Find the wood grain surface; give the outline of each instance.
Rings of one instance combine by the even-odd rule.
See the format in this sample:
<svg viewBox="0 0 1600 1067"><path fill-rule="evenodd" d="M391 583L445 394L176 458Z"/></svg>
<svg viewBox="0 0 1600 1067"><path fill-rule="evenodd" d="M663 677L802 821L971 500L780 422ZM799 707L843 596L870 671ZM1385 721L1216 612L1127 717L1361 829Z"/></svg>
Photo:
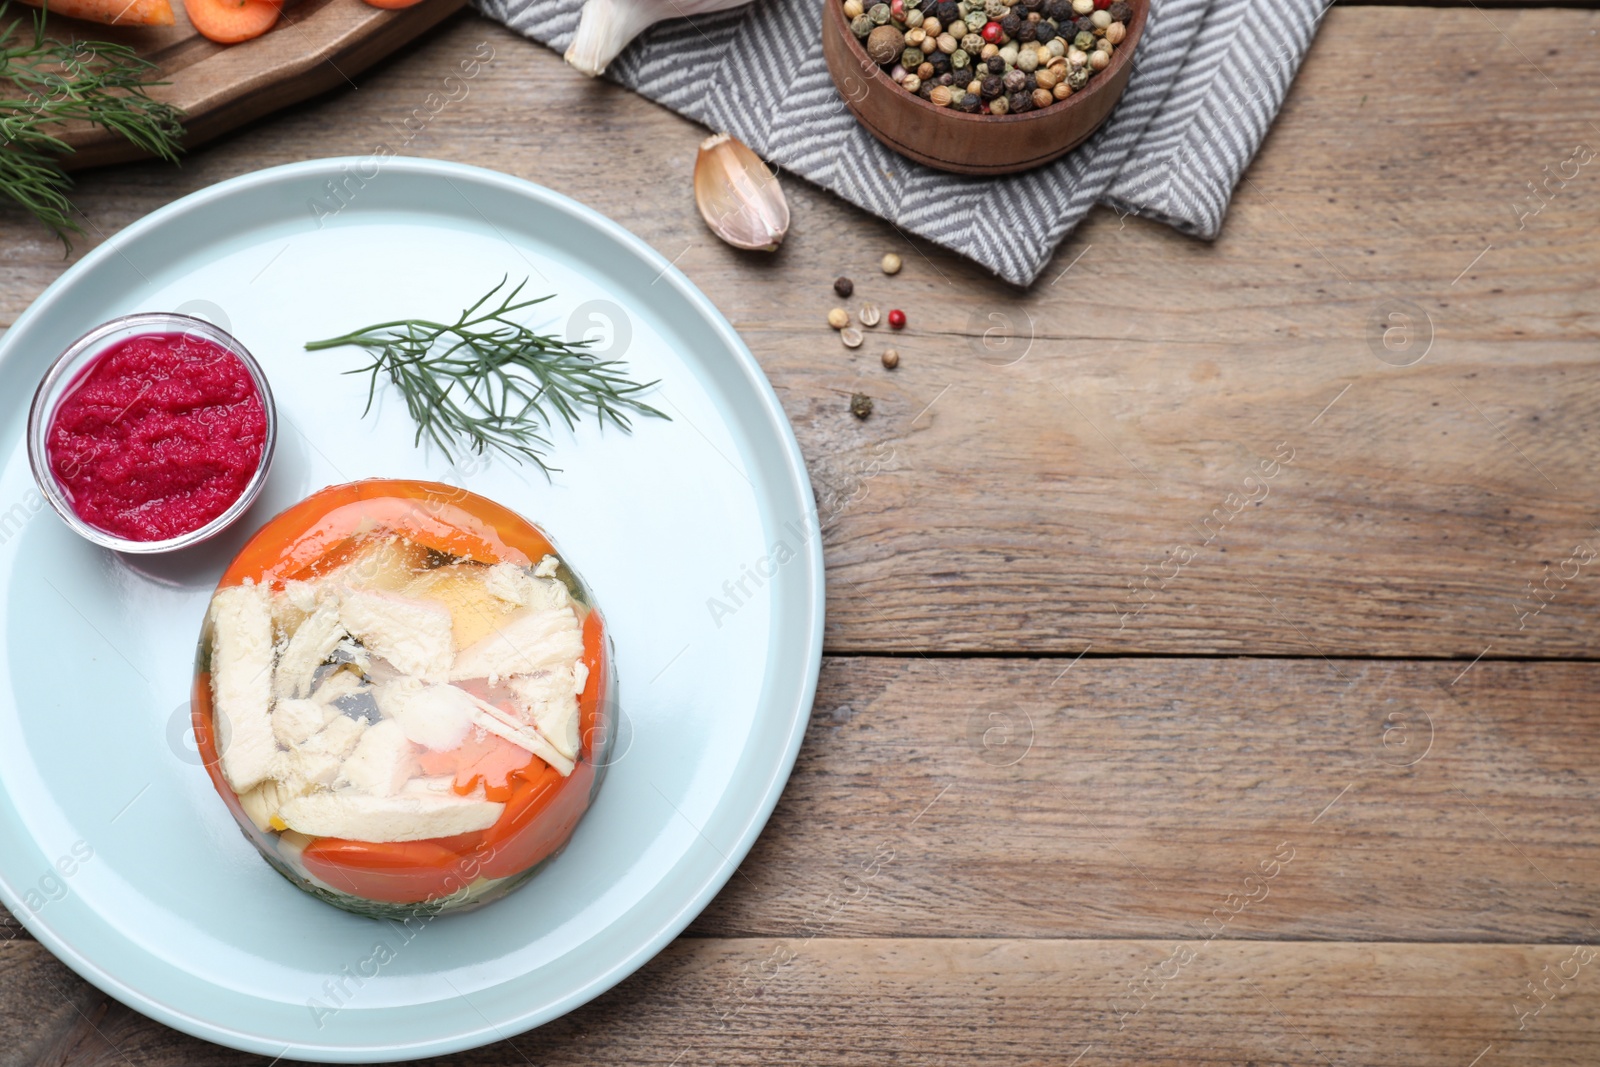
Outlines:
<svg viewBox="0 0 1600 1067"><path fill-rule="evenodd" d="M194 151L180 169L147 163L82 173L77 193L91 238L70 256L22 216L0 208L0 324L8 323L83 250L179 195L263 166L375 148L484 165L549 185L619 220L677 263L736 324L772 380L796 429L818 493L830 590L827 660L805 748L771 824L727 889L674 947L611 993L548 1028L439 1063L828 1063L1585 1065L1600 1061L1598 797L1600 518L1595 503L1600 159L1534 193L1582 147L1600 149L1600 12L1568 5L1335 6L1215 244L1101 209L1064 245L1037 285L1022 293L796 179L785 183L796 223L777 255L735 253L708 236L694 210L688 178L702 130L609 84L575 78L556 56L473 16L458 16L356 82ZM266 1064L177 1034L106 1000L0 914L0 1064ZM898 371L881 370L879 333L853 354L823 324L837 274L855 278L858 298L908 312ZM459 62L494 55L447 108L426 103ZM856 390L877 403L865 423L847 413ZM907 261L892 280L874 266L886 250Z"/></svg>
<svg viewBox="0 0 1600 1067"><path fill-rule="evenodd" d="M1407 63L1372 48L1397 18L1392 9L1334 8L1263 152L1241 185L1221 240L1205 245L1151 223L1097 211L1026 294L929 245L910 241L798 180L788 183L795 228L776 257L736 252L714 241L693 211L689 175L701 130L611 85L574 78L556 56L475 18L462 20L363 83L171 167L153 164L83 175L79 197L95 240L193 188L264 166L320 155L367 154L380 142L407 153L478 163L545 183L620 220L677 263L734 321L773 380L805 450L825 516L830 585L828 644L833 651L1177 652L1471 657L1594 655L1600 587L1573 558L1595 549L1595 437L1582 433L1600 397L1594 354L1600 176L1588 167L1532 216L1526 184L1561 166L1579 143L1600 144L1589 103L1600 88L1600 50L1567 46L1600 30L1600 11L1436 9L1409 19ZM857 277L860 297L907 311L898 372L880 370L878 335L852 354L823 325L839 273ZM67 264L46 233L7 213L0 319L8 322ZM482 43L496 54L463 99L430 116L423 102ZM1390 302L1413 318L1408 351L1372 350ZM1544 42L1551 90L1501 35ZM1282 446L1295 458L1273 481L1245 481ZM877 414L861 423L847 413L851 391L873 395ZM873 269L883 251L902 252L908 267L891 280Z"/></svg>

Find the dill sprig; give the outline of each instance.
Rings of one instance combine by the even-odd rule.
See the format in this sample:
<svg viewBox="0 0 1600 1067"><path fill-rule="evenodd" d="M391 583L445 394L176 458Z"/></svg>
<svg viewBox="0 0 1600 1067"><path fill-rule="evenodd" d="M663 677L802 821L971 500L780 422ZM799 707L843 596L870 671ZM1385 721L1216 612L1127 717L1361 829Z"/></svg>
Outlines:
<svg viewBox="0 0 1600 1067"><path fill-rule="evenodd" d="M182 131L178 109L149 98L148 88L165 83L151 80L157 68L124 44L91 41L65 42L45 36L45 11L34 15L32 36L17 33L21 21L0 28L0 192L34 214L66 244L70 233L83 232L71 216L75 210L67 194L73 185L56 157L74 150L54 133L62 122L86 121L113 131L147 153L176 163ZM0 1L0 20L4 19L10 4Z"/></svg>
<svg viewBox="0 0 1600 1067"><path fill-rule="evenodd" d="M556 415L572 430L590 413L602 427L608 420L624 430L631 429L630 414L668 418L638 397L658 382L636 383L625 376L625 363L599 360L584 350L593 340L572 342L535 332L512 318L520 312L548 300L551 296L518 300L527 279L490 305L510 281L506 277L450 324L417 319L381 323L337 337L307 343L308 352L349 345L366 349L373 361L346 374L369 374L369 392L364 417L371 409L382 375L400 390L417 430L414 440L419 446L426 434L453 462L454 448L464 444L479 455L494 450L514 459L529 459L548 475L555 470L545 461L552 442L544 435Z"/></svg>

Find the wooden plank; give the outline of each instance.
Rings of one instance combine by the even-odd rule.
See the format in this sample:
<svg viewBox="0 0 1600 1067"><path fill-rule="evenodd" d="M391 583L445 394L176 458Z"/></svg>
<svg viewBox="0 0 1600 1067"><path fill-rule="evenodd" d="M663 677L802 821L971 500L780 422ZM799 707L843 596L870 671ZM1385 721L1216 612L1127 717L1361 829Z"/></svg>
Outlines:
<svg viewBox="0 0 1600 1067"><path fill-rule="evenodd" d="M1600 310L1593 225L1600 174L1590 162L1534 216L1525 185L1561 168L1579 142L1600 147L1586 104L1600 88L1600 52L1568 46L1600 28L1600 11L1438 9L1410 22L1406 63L1371 44L1390 37L1395 14L1377 7L1333 9L1277 126L1241 188L1222 240L1209 246L1150 223L1099 212L1066 244L1039 283L1024 295L798 181L788 185L796 226L782 253L766 258L733 252L708 237L691 205L689 175L701 130L614 87L577 80L557 57L474 18L458 22L356 91L304 108L190 158L181 171L153 165L84 176L80 198L96 231L108 234L176 196L238 173L316 155L368 154L376 144L483 165L541 181L612 215L675 260L733 318L774 382L803 445L825 514L831 596L827 640L834 651L1184 652L1415 656L1596 656L1600 592L1585 554L1600 545L1591 506L1598 448L1588 425L1600 393L1592 351ZM859 297L908 311L899 371L878 368L879 335L852 355L821 324L837 273L856 276ZM12 317L63 268L58 245L21 223L1 249L0 320ZM393 128L484 41L497 55L459 100L402 143ZM1396 307L1414 316L1417 341L1398 355L1368 340ZM1548 42L1537 63L1556 89L1518 59L1514 42ZM876 398L877 414L859 423L845 408L858 389ZM903 274L886 280L873 266L890 249L906 255ZM1263 482L1259 464L1281 454L1294 460Z"/></svg>
<svg viewBox="0 0 1600 1067"><path fill-rule="evenodd" d="M427 1062L442 1064L841 1064L1130 1064L1387 1064L1396 1067L1490 1067L1510 1063L1589 1065L1600 1055L1600 985L1594 948L1574 945L1406 945L1098 940L820 939L790 941L682 939L612 992L547 1027L480 1050ZM146 1020L85 987L36 944L0 945L0 1021L9 1037L0 1064L264 1064L267 1060L219 1049Z"/></svg>
<svg viewBox="0 0 1600 1067"><path fill-rule="evenodd" d="M1600 914L1600 851L1594 839L1593 798L1600 789L1600 664L1479 663L1453 684L1461 664L1280 660L1085 660L1077 661L829 659L805 745L780 806L741 871L693 928L706 935L997 936L1183 938L1225 922L1229 938L1542 941L1594 937ZM1257 900L1242 914L1227 913L1231 893ZM859 894L876 867L868 905L839 907ZM1279 852L1293 857L1274 878L1261 877Z"/></svg>
<svg viewBox="0 0 1600 1067"><path fill-rule="evenodd" d="M1194 938L1222 928L1229 938L1425 941L1572 941L1600 934L1600 850L1594 836L1594 800L1600 784L1600 664L1480 662L1463 675L1459 664L1301 660L1091 659L1078 661L829 659L807 737L785 795L745 864L691 930L703 936L900 936Z"/></svg>

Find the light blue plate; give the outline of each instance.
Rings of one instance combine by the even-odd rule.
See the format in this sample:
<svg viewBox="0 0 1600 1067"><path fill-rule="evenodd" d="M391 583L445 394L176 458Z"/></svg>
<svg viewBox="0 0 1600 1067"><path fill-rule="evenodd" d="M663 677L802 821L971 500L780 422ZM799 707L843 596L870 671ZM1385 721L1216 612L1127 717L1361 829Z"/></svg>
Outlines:
<svg viewBox="0 0 1600 1067"><path fill-rule="evenodd" d="M463 1050L542 1024L597 996L646 962L707 905L751 846L783 789L804 733L820 664L824 587L815 507L800 452L773 392L744 344L704 295L642 241L583 206L525 181L461 165L393 158L313 160L229 180L163 208L94 250L39 298L0 343L0 899L37 938L86 979L137 1010L199 1037L269 1056L344 1062L407 1058ZM427 478L465 485L541 523L594 590L616 641L624 724L607 780L567 851L525 888L484 910L402 928L344 914L298 891L268 868L241 835L200 766L186 722L194 643L210 591L232 553L271 515L324 485L373 476ZM72 535L34 492L23 445L27 403L48 362L79 334L116 315L158 309L208 317L237 336L266 367L282 417L276 464L262 498L233 531L180 557L118 557ZM302 343L390 319L453 316L506 275L554 297L530 322L545 332L598 338L597 351L626 361L638 380L662 380L653 400L673 421L638 420L635 432L555 432L555 480L505 461L456 465L412 443L413 426L392 390L364 420L365 377L341 374L362 362L357 350L305 353Z"/></svg>

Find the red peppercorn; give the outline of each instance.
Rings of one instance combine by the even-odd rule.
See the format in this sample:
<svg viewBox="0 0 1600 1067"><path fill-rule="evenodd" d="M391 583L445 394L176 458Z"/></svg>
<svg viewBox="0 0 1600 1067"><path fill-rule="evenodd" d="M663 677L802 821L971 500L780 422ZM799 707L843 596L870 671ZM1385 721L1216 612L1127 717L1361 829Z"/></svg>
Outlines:
<svg viewBox="0 0 1600 1067"><path fill-rule="evenodd" d="M1003 33L1001 26L997 21L989 21L983 27L980 34L987 43L996 44L1001 40Z"/></svg>
<svg viewBox="0 0 1600 1067"><path fill-rule="evenodd" d="M897 309L893 309L889 311L887 318L889 326L896 330L903 329L906 324L906 314L901 310Z"/></svg>
<svg viewBox="0 0 1600 1067"><path fill-rule="evenodd" d="M904 15L904 0L890 0L890 11L892 18L898 21L903 21Z"/></svg>
<svg viewBox="0 0 1600 1067"><path fill-rule="evenodd" d="M1094 5L1097 10L1104 10L1110 7L1113 0L1094 0Z"/></svg>

